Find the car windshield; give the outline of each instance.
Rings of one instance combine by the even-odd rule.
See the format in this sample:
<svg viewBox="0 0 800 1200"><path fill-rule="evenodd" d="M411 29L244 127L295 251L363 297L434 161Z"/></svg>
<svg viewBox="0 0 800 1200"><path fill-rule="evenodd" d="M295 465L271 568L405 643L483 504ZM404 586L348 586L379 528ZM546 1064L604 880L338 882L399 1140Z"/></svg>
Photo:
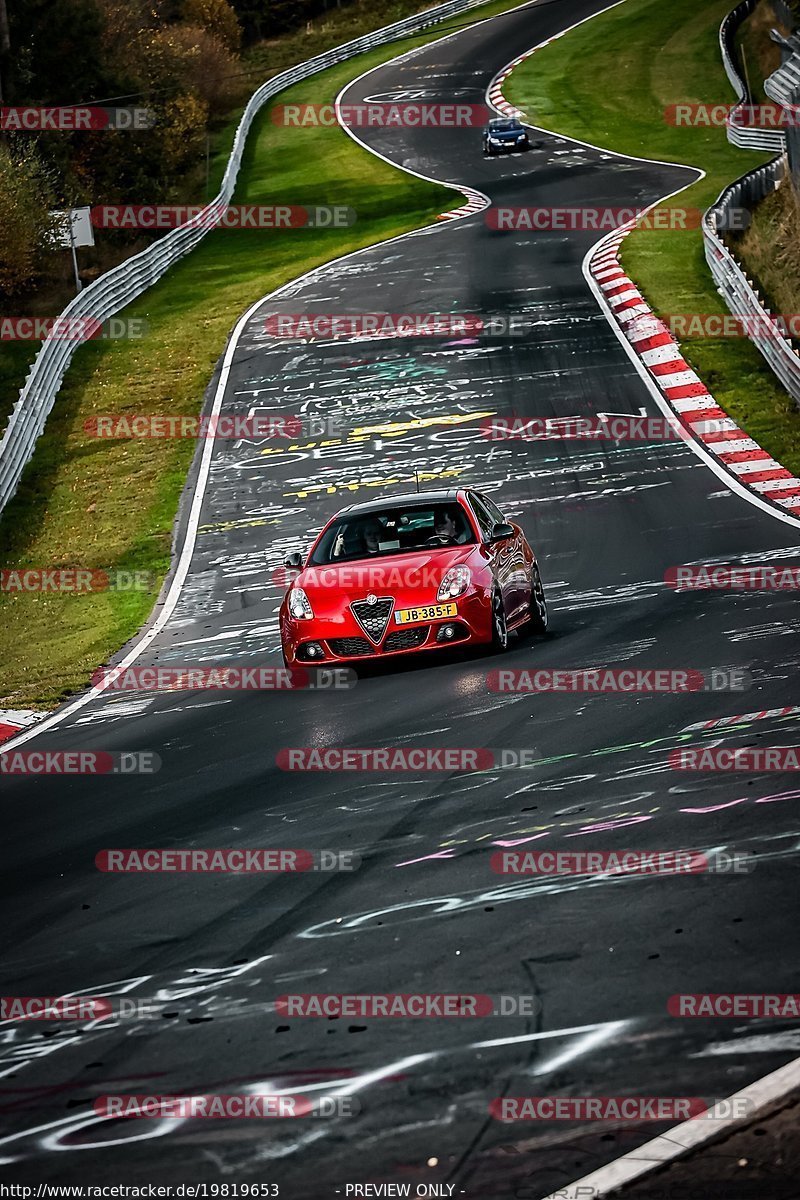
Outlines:
<svg viewBox="0 0 800 1200"><path fill-rule="evenodd" d="M424 549L474 543L476 539L464 512L457 502L445 502L430 505L411 504L342 517L332 523L320 540L310 560L315 565L326 565L370 557L395 555Z"/></svg>
<svg viewBox="0 0 800 1200"><path fill-rule="evenodd" d="M499 119L501 120L491 121L489 126L492 132L519 131L522 127L518 121L513 119Z"/></svg>

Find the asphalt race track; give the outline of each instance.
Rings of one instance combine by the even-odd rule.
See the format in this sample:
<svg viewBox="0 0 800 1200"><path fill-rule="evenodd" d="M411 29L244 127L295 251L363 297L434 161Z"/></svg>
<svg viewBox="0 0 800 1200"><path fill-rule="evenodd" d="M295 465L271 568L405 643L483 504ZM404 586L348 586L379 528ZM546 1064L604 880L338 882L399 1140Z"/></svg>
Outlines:
<svg viewBox="0 0 800 1200"><path fill-rule="evenodd" d="M798 531L737 496L682 442L487 441L480 428L486 415L537 417L660 412L589 291L580 267L598 233L496 231L480 212L331 263L252 311L234 354L221 411L340 418L340 432L276 441L216 444L194 552L178 606L138 662L175 665L280 664L276 613L284 589L271 573L345 503L421 486L478 486L523 527L540 558L553 625L547 638L515 640L502 662L476 653L368 671L350 691L125 693L99 697L28 743L28 748L155 751L163 765L152 777L3 779L3 994L35 996L76 992L149 1001L153 1014L54 1027L9 1021L0 1026L1 1161L16 1183L278 1183L282 1197L334 1197L352 1183L449 1183L455 1196L533 1200L646 1141L666 1125L497 1122L488 1103L504 1094L726 1096L797 1056L800 1039L792 1022L672 1018L666 1008L672 993L796 991L798 788L791 774L681 773L669 768L669 751L684 745L792 745L798 714L691 732L692 724L790 706L799 656L792 592L674 592L663 583L668 567L686 563L778 563L796 560ZM373 149L415 172L482 190L497 205L645 205L689 182L692 171L614 157L547 134L530 153L484 161L477 129L356 129ZM414 96L481 103L492 76L515 56L606 4L549 0L469 28L375 70L346 90L344 102ZM490 854L514 840L537 849L726 849L754 855L752 872L681 877L517 878L492 872ZM358 871L296 875L104 875L93 864L103 847L326 847L361 854ZM357 1099L358 1115L293 1121L105 1120L91 1109L98 1095L308 1090ZM492 695L485 676L498 667L745 668L754 678L749 691L650 695ZM290 992L522 993L538 997L536 1016L401 1020L287 1019L274 1010L275 997ZM267 314L378 312L523 315L526 335L291 342L264 332ZM275 763L281 747L485 747L535 751L536 765L460 774L284 773ZM184 534L196 469L181 519Z"/></svg>

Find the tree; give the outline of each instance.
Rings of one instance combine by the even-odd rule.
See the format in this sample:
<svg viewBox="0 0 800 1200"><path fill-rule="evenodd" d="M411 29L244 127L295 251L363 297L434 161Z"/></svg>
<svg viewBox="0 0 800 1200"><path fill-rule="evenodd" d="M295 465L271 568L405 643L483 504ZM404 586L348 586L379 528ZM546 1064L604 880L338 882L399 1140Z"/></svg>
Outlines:
<svg viewBox="0 0 800 1200"><path fill-rule="evenodd" d="M5 64L10 50L10 35L6 0L0 0L0 106L4 103L3 81Z"/></svg>
<svg viewBox="0 0 800 1200"><path fill-rule="evenodd" d="M241 43L241 31L235 11L226 0L184 0L182 16L185 23L190 26L200 26L216 37L233 53L237 53Z"/></svg>
<svg viewBox="0 0 800 1200"><path fill-rule="evenodd" d="M206 28L177 25L170 28L169 33L170 42L176 53L174 71L175 78L181 82L184 90L200 98L213 114L226 113L242 91L241 68L238 58L232 54L224 43Z"/></svg>
<svg viewBox="0 0 800 1200"><path fill-rule="evenodd" d="M108 72L101 61L100 44L103 27L102 13L97 0L6 0L14 55L8 58L6 92L17 104L52 105L75 103L114 94L115 71Z"/></svg>
<svg viewBox="0 0 800 1200"><path fill-rule="evenodd" d="M208 113L206 105L196 97L186 94L175 98L163 106L163 114L159 121L162 163L167 178L181 174L200 159L205 143L205 130Z"/></svg>
<svg viewBox="0 0 800 1200"><path fill-rule="evenodd" d="M41 159L29 142L22 142L21 147L0 145L0 249L0 291L11 296L23 291L36 278L48 256L56 252L52 240L58 222L49 212L53 202L51 181Z"/></svg>

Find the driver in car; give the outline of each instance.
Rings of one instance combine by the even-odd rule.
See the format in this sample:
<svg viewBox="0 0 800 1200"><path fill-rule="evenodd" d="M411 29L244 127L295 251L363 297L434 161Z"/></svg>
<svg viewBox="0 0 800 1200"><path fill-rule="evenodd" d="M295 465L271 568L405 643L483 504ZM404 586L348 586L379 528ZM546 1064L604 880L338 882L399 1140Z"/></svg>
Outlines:
<svg viewBox="0 0 800 1200"><path fill-rule="evenodd" d="M462 544L468 540L469 534L463 523L458 527L450 510L445 508L435 509L434 518L434 524L435 536L449 541L456 544Z"/></svg>
<svg viewBox="0 0 800 1200"><path fill-rule="evenodd" d="M376 518L370 518L365 521L361 528L361 535L365 552L369 555L379 553L381 549L380 540L383 533L383 524Z"/></svg>

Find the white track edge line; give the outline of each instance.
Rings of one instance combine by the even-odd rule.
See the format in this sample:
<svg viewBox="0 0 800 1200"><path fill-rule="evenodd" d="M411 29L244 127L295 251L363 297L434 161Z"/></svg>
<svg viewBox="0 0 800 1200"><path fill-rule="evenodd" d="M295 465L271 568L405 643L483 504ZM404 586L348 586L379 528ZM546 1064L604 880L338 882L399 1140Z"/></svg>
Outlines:
<svg viewBox="0 0 800 1200"><path fill-rule="evenodd" d="M587 1193L599 1198L663 1166L737 1126L743 1128L753 1120L758 1110L773 1102L780 1100L800 1086L800 1059L795 1059L711 1107L708 1117L689 1119L593 1172L547 1196L542 1200L577 1200ZM754 1108L746 1117L712 1116L716 1111L725 1112L728 1105L734 1107L741 1101L748 1101Z"/></svg>

